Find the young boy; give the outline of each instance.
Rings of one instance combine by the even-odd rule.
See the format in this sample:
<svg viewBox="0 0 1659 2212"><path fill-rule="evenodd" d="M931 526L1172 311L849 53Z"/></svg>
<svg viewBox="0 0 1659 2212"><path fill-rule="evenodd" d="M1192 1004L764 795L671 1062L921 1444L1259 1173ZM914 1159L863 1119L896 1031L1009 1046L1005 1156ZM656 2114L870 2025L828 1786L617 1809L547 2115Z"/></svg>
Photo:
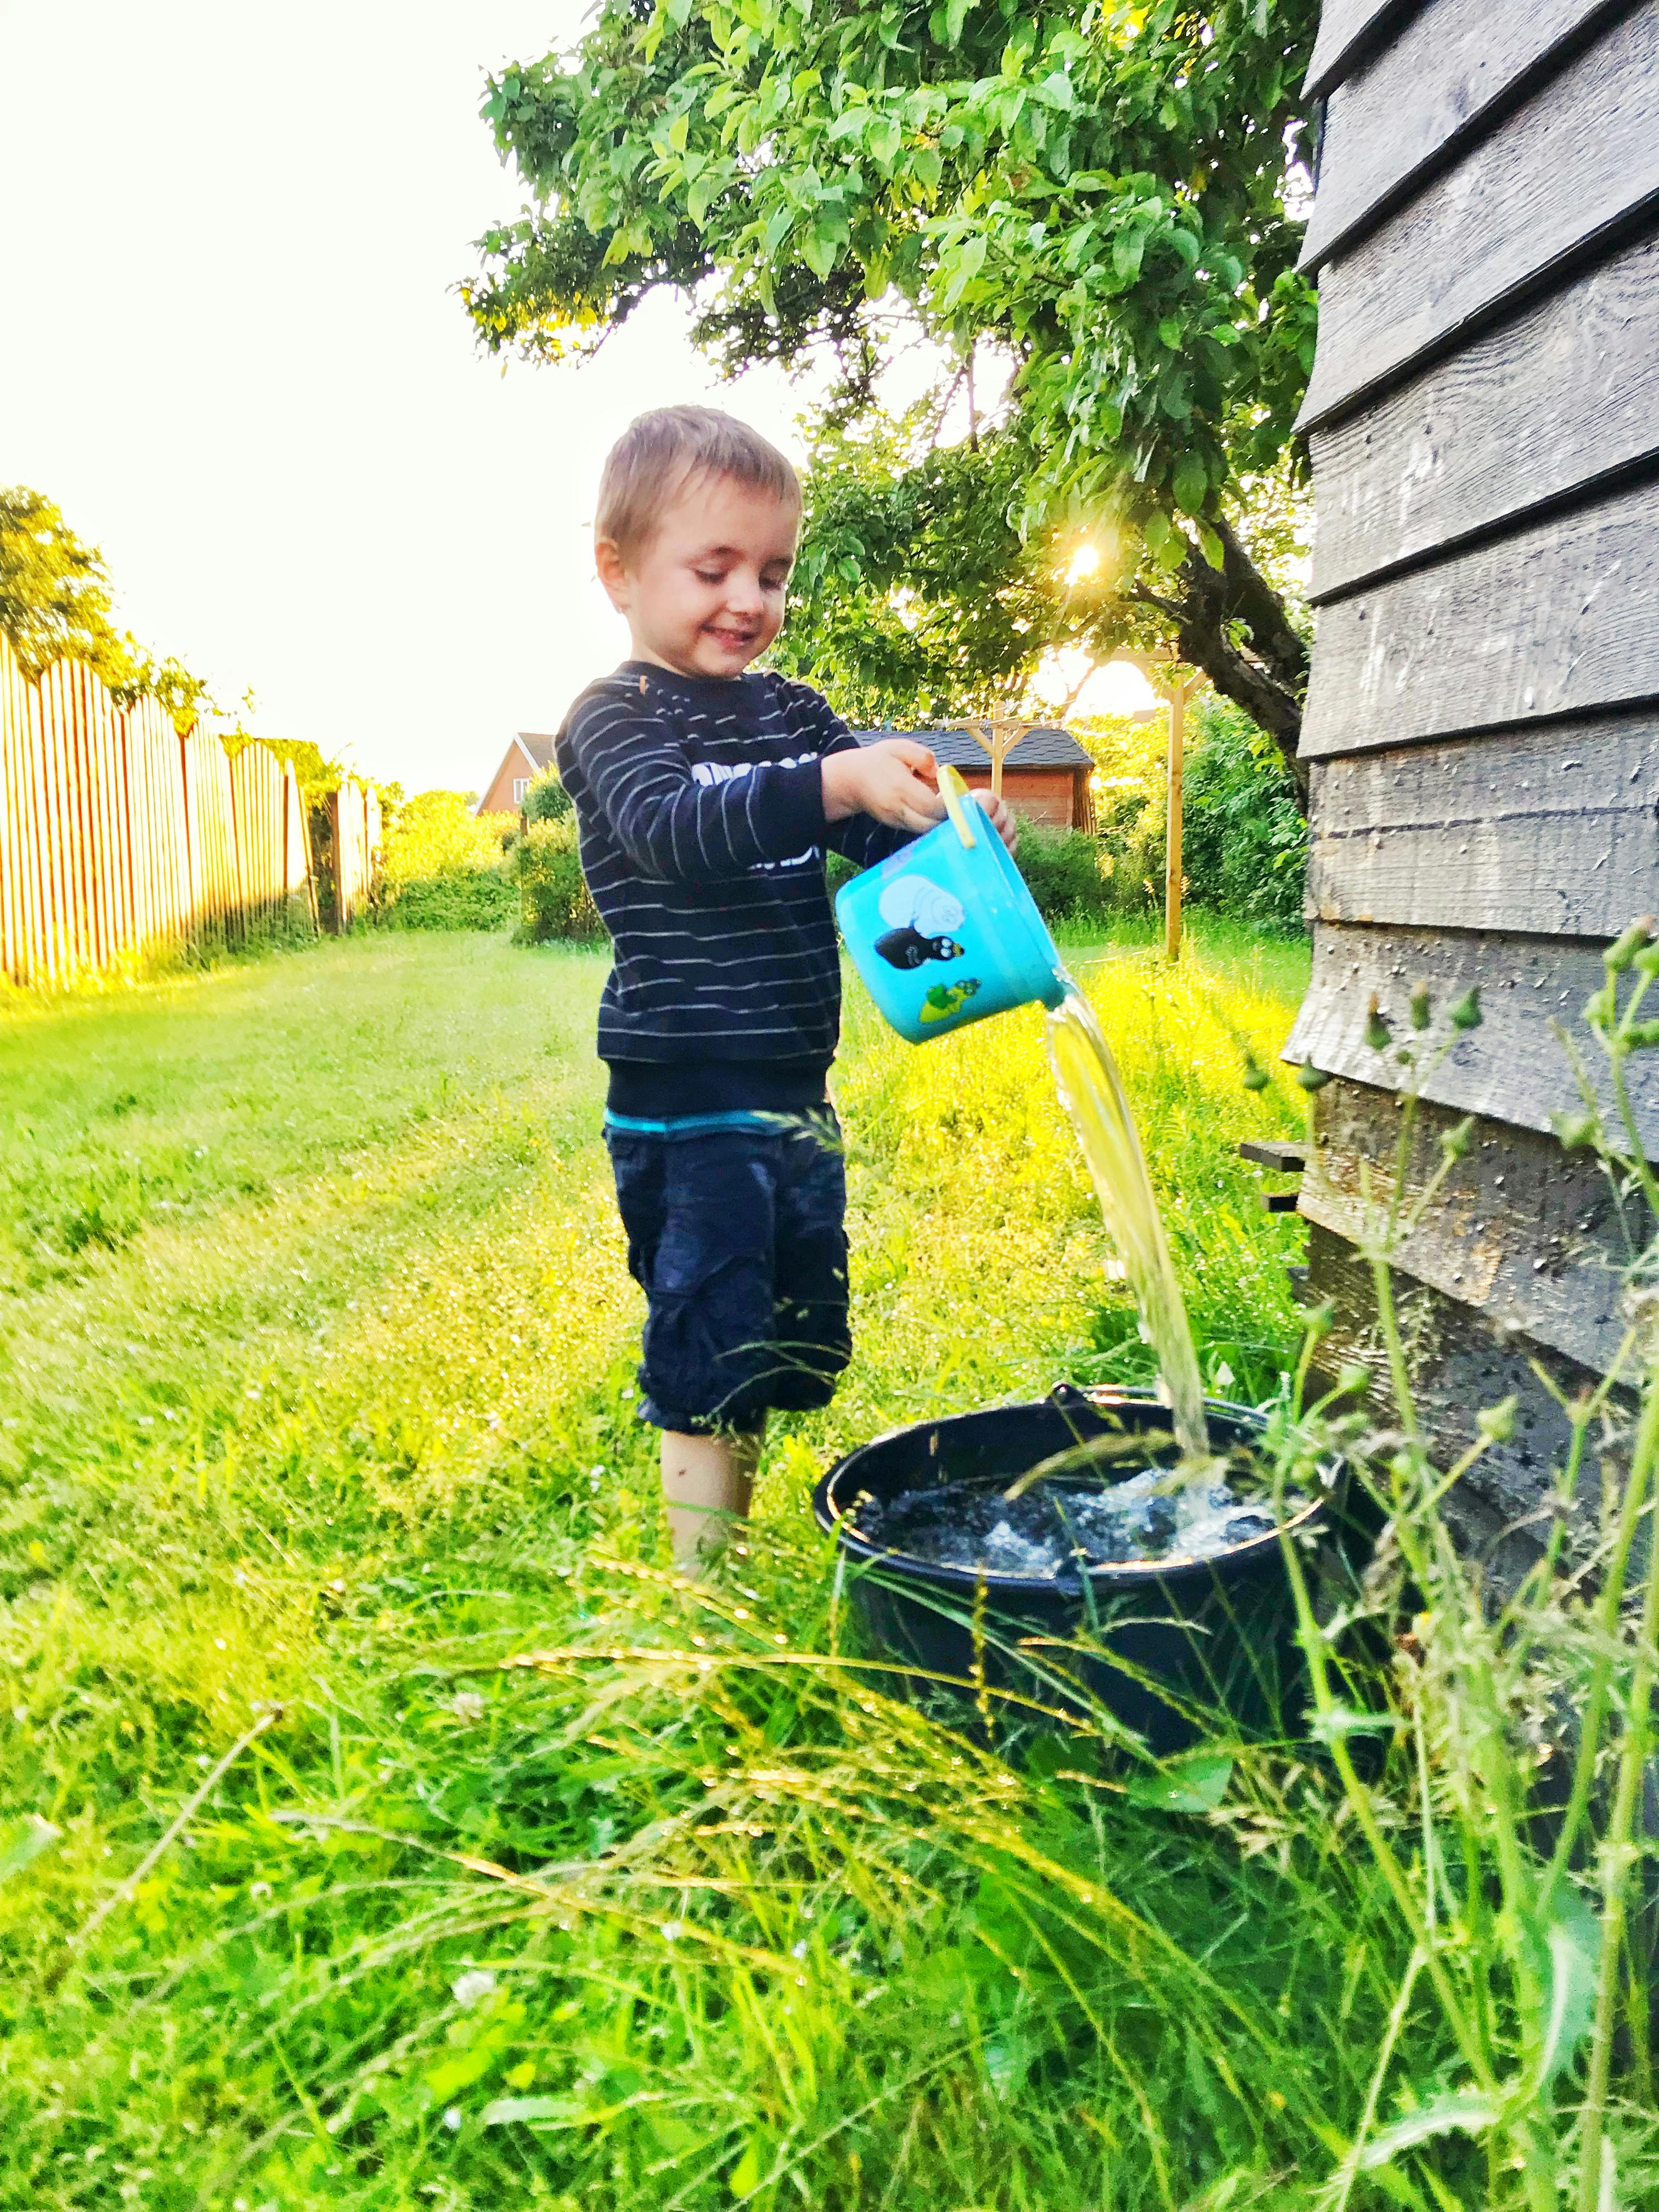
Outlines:
<svg viewBox="0 0 1659 2212"><path fill-rule="evenodd" d="M850 1355L843 1162L825 1081L839 1036L840 964L823 867L826 845L862 866L882 859L944 817L930 751L902 738L860 747L817 691L773 673L744 674L780 632L801 514L799 484L787 459L745 425L709 409L672 406L638 417L605 460L595 522L596 562L604 588L629 625L632 657L574 702L556 744L556 769L575 806L583 872L615 945L599 1018L599 1053L610 1069L606 1130L632 1271L647 1292L641 1413L662 1430L662 1485L677 1562L690 1568L748 1506L768 1412L826 1405ZM987 809L1012 846L1012 834L1000 799Z"/></svg>

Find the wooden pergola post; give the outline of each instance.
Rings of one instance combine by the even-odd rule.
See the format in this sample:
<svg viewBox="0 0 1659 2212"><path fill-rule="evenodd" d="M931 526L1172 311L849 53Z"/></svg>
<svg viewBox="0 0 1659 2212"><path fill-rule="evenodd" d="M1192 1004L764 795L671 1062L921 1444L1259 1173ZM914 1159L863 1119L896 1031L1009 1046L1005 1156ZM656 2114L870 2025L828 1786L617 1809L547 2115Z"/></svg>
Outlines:
<svg viewBox="0 0 1659 2212"><path fill-rule="evenodd" d="M1177 676L1172 670L1164 688L1169 708L1165 883L1165 946L1167 957L1172 961L1179 957L1182 935L1184 874L1182 866L1184 728L1186 701L1199 678L1184 672Z"/></svg>
<svg viewBox="0 0 1659 2212"><path fill-rule="evenodd" d="M972 735L989 757L991 763L991 792L1000 797L1003 787L1003 769L1006 758L1023 738L1034 730L1053 727L1052 723L1028 720L991 719L977 722L966 721L943 726L953 732L958 732Z"/></svg>
<svg viewBox="0 0 1659 2212"><path fill-rule="evenodd" d="M1168 653L1148 653L1125 648L1111 657L1135 666L1167 703L1169 712L1166 787L1166 847L1164 879L1165 956L1173 962L1179 957L1182 927L1182 793L1185 711L1188 699L1203 679Z"/></svg>

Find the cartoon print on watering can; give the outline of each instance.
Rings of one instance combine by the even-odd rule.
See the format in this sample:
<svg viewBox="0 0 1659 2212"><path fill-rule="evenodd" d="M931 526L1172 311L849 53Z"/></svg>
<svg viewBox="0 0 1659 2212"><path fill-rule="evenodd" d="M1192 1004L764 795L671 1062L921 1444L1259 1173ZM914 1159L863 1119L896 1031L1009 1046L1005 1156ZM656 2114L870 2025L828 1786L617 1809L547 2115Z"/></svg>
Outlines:
<svg viewBox="0 0 1659 2212"><path fill-rule="evenodd" d="M948 1019L960 1012L963 1007L980 989L978 979L969 977L948 985L935 985L929 989L921 1003L919 1018L922 1024L933 1024Z"/></svg>
<svg viewBox="0 0 1659 2212"><path fill-rule="evenodd" d="M945 962L961 957L964 948L948 933L962 927L966 915L961 902L943 888L918 875L906 873L884 886L878 902L879 916L890 927L874 941L874 951L894 968L911 971L929 960Z"/></svg>

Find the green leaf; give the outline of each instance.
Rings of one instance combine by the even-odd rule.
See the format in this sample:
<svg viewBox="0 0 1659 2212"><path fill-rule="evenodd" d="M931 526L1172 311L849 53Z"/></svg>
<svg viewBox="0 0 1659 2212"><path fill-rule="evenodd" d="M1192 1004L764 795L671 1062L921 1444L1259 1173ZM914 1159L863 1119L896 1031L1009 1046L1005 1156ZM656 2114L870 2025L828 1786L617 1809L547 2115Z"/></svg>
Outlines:
<svg viewBox="0 0 1659 2212"><path fill-rule="evenodd" d="M1540 2054L1539 2085L1548 2084L1570 2063L1592 2023L1602 1939L1602 1925L1586 1899L1575 1888L1565 1885L1558 1888L1553 1918L1544 1934L1544 1948L1548 1958L1547 1994L1548 2011Z"/></svg>
<svg viewBox="0 0 1659 2212"><path fill-rule="evenodd" d="M3 1881L23 1871L58 1840L62 1832L52 1823L31 1813L0 1825L0 1881Z"/></svg>
<svg viewBox="0 0 1659 2212"><path fill-rule="evenodd" d="M1395 1733L1401 1724L1396 1715L1364 1711L1337 1705L1315 1716L1310 1730L1316 1740L1326 1742L1357 1735Z"/></svg>
<svg viewBox="0 0 1659 2212"><path fill-rule="evenodd" d="M899 153L902 143L902 133L898 121L889 116L879 116L873 119L865 137L865 146L871 157L884 167L891 165Z"/></svg>
<svg viewBox="0 0 1659 2212"><path fill-rule="evenodd" d="M822 278L827 276L837 260L840 244L845 234L844 226L821 216L812 231L800 242L799 252L814 273Z"/></svg>
<svg viewBox="0 0 1659 2212"><path fill-rule="evenodd" d="M953 47L959 44L971 0L946 0L945 9L947 43Z"/></svg>
<svg viewBox="0 0 1659 2212"><path fill-rule="evenodd" d="M1151 1808L1175 1812L1201 1812L1213 1809L1224 1797L1235 1765L1230 1755L1205 1752L1166 1763L1159 1771L1149 1777L1131 1778L1125 1785L1124 1794L1128 1802Z"/></svg>
<svg viewBox="0 0 1659 2212"><path fill-rule="evenodd" d="M1200 514L1208 495L1209 483L1207 471L1200 458L1190 454L1182 457L1176 465L1173 483L1174 493L1177 503L1185 513L1195 517Z"/></svg>
<svg viewBox="0 0 1659 2212"><path fill-rule="evenodd" d="M1146 229L1139 227L1120 234L1114 241L1112 253L1114 272L1121 286L1127 288L1138 279L1143 262L1146 239Z"/></svg>
<svg viewBox="0 0 1659 2212"><path fill-rule="evenodd" d="M1484 2092L1456 2091L1443 2093L1420 2106L1372 2139L1363 2152L1358 2163L1362 2170L1373 2170L1391 2162L1400 2153L1426 2141L1456 2130L1477 2136L1489 2130L1501 2118L1505 2102L1499 2095Z"/></svg>
<svg viewBox="0 0 1659 2212"><path fill-rule="evenodd" d="M480 2116L482 2125L489 2126L549 2121L568 2125L572 2118L574 2100L567 2096L531 2095L498 2099L487 2105Z"/></svg>
<svg viewBox="0 0 1659 2212"><path fill-rule="evenodd" d="M752 2140L727 2178L728 2187L735 2197L743 2197L755 2191L760 2185L763 2171L760 2147Z"/></svg>

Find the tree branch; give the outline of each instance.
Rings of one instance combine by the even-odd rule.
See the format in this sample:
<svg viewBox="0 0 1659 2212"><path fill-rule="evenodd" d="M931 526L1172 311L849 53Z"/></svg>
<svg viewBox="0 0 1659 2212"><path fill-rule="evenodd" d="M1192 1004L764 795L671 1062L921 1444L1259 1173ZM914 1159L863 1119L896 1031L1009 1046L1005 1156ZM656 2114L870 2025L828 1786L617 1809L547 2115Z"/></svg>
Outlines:
<svg viewBox="0 0 1659 2212"><path fill-rule="evenodd" d="M1162 614L1174 626L1180 658L1202 670L1220 693L1239 705L1274 739L1294 781L1297 799L1306 811L1309 774L1298 750L1309 658L1306 645L1291 624L1278 596L1254 563L1229 524L1217 524L1224 554L1222 569L1212 568L1199 548L1193 548L1178 574L1179 596L1166 597L1138 585L1130 596ZM1248 638L1248 651L1235 631Z"/></svg>

